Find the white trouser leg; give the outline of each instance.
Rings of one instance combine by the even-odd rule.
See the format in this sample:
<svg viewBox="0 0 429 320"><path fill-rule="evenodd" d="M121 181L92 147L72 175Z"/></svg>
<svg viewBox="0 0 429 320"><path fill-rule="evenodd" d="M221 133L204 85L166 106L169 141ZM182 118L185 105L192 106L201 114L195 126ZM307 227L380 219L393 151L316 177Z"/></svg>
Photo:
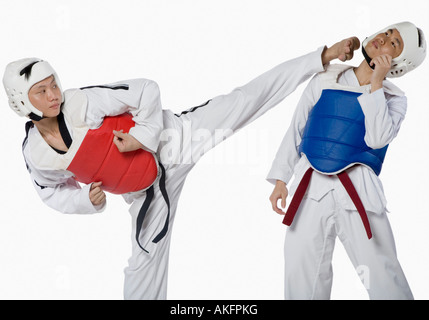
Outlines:
<svg viewBox="0 0 429 320"><path fill-rule="evenodd" d="M140 233L139 242L148 252L143 251L137 243L135 238L136 232L136 219L140 209L146 197L134 201L130 209L132 221L132 232L131 236L132 246L132 254L128 262L128 266L125 270L124 297L128 299L162 300L167 298L168 261L170 244L172 229L177 207L179 196L183 187L186 175L184 170L166 169L166 187L170 203L170 213L168 233L156 244L152 242L162 229L166 220L168 209L165 201L161 193L158 182L154 184L154 197L144 220L143 226Z"/></svg>
<svg viewBox="0 0 429 320"><path fill-rule="evenodd" d="M385 212L378 214L367 212L371 227L373 236L371 240L367 239L358 213L354 211L344 211L339 217L339 222L338 235L344 246L351 260L368 292L370 299L392 299L396 300L403 299L413 299L413 296L399 262L397 257L394 239L388 218Z"/></svg>
<svg viewBox="0 0 429 320"><path fill-rule="evenodd" d="M143 251L137 243L135 238L136 232L136 219L141 208L146 198L146 192L139 199L135 200L129 210L131 214L132 222L132 232L131 236L132 246L132 254L128 262L128 266L125 271L124 295L125 299L142 300L163 300L167 298L168 263L170 242L171 238L173 224L180 195L187 175L193 166L189 164L179 164L172 160L180 158L181 147L186 145L182 138L181 120L168 111L164 111L164 127L171 129L178 135L171 141L168 139L161 141L159 150L164 148L168 149L168 153L173 153L171 157L166 157L164 162L160 161L164 165L166 172L166 178L165 183L170 205L170 211L169 226L167 234L157 244L153 243L153 240L162 229L166 220L168 209L164 198L160 190L160 185L158 179L154 184L154 196L145 218L139 238L139 242L148 252Z"/></svg>
<svg viewBox="0 0 429 320"><path fill-rule="evenodd" d="M332 271L331 262L336 236L338 235L369 294L370 299L414 299L404 274L397 258L393 235L386 213L377 214L368 212L373 238L369 240L366 235L362 221L357 211L350 211L342 209L331 191L320 200L316 201L308 198L303 199L292 225L287 231L285 242L285 299L329 299L332 282Z"/></svg>
<svg viewBox="0 0 429 320"><path fill-rule="evenodd" d="M332 285L332 267L331 263L336 237L334 218L335 210L335 204L331 193L329 193L318 202L308 198L304 198L292 224L286 232L284 251L285 257L285 299L300 300L329 299Z"/></svg>

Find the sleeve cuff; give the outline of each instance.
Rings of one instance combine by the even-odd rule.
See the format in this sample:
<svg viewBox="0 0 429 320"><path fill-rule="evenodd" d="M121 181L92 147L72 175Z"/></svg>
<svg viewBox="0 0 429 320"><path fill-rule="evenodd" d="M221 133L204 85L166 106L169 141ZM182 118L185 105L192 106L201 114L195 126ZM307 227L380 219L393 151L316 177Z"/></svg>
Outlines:
<svg viewBox="0 0 429 320"><path fill-rule="evenodd" d="M285 168L284 169L272 167L270 171L267 176L266 180L270 183L274 185L275 185L277 180L280 180L286 183L287 184L290 180L293 174L289 169Z"/></svg>
<svg viewBox="0 0 429 320"><path fill-rule="evenodd" d="M130 129L129 134L136 138L139 142L143 144L144 148L145 148L152 152L156 152L159 144L159 139L155 138L153 133L149 132L150 130L147 129L142 126L136 125L136 126Z"/></svg>
<svg viewBox="0 0 429 320"><path fill-rule="evenodd" d="M377 106L384 106L385 104L385 98L383 89L382 88L372 93L365 93L358 97L358 100L365 116L368 117L372 115L376 115L378 113L378 109Z"/></svg>
<svg viewBox="0 0 429 320"><path fill-rule="evenodd" d="M325 65L323 65L322 60L322 54L326 46L322 46L317 49L317 50L307 54L309 67L309 71L308 74L314 74L325 71L327 66L330 64L328 63Z"/></svg>

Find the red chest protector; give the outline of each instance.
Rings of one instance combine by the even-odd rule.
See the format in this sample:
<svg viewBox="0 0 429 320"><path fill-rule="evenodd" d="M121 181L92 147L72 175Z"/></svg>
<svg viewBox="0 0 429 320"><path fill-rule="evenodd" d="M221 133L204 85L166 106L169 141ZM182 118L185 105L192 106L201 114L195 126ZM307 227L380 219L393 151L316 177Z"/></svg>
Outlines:
<svg viewBox="0 0 429 320"><path fill-rule="evenodd" d="M102 182L102 188L106 191L115 194L122 194L146 189L154 183L158 174L158 164L153 154L142 149L130 152L120 153L113 141L113 130L123 130L126 134L135 124L130 114L124 114L117 116L105 118L100 128L88 131L72 161L66 170L73 172L77 181L87 184L100 181Z"/></svg>

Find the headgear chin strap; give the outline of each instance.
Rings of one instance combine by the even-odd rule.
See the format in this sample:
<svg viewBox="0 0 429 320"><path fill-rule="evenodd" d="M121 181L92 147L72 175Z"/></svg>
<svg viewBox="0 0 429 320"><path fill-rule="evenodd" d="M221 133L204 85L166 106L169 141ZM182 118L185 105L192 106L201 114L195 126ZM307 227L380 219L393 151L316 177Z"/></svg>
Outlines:
<svg viewBox="0 0 429 320"><path fill-rule="evenodd" d="M368 43L378 35L386 32L390 29L397 29L402 38L404 47L402 53L397 57L392 60L392 67L386 76L392 78L399 77L417 68L424 60L426 56L426 41L422 30L418 28L413 24L409 22L402 22L390 26L365 39L362 44L362 52L369 66L374 70L374 66L369 65L372 60L368 55L365 49Z"/></svg>
<svg viewBox="0 0 429 320"><path fill-rule="evenodd" d="M372 58L370 58L365 49L365 47L366 46L362 45L362 53L364 57L370 68L374 70L375 66L374 63L372 66L371 64ZM363 41L365 42L368 38L367 38Z"/></svg>
<svg viewBox="0 0 429 320"><path fill-rule="evenodd" d="M39 121L43 119L45 117L41 116L40 116L32 112L26 116L29 116L27 117L34 121Z"/></svg>

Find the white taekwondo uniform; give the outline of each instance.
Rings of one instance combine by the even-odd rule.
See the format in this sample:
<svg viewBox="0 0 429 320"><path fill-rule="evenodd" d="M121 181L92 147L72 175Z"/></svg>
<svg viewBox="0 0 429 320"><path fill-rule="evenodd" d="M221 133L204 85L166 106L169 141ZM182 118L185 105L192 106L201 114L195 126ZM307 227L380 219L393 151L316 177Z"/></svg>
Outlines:
<svg viewBox="0 0 429 320"><path fill-rule="evenodd" d="M179 197L187 175L201 155L227 137L217 136L215 131L219 130L228 136L251 122L279 103L300 84L324 69L321 60L322 46L317 51L281 64L228 94L215 97L202 105L188 110L179 115L167 110L162 110L158 86L152 81L143 79L124 81L109 85L84 88L78 92L82 99L88 101L84 105L84 120L89 129L97 129L103 122L104 117L119 115L129 111L132 115L136 125L129 133L142 143L145 149L155 154L159 162L165 168L165 175L160 173L153 185L153 198L150 202L140 230L136 227L139 214L148 196L145 190L123 194L126 201L131 204L130 211L132 218L132 255L125 273L124 295L126 299L167 299L168 258L171 232ZM100 212L104 210L106 204L94 207L89 199L89 185L82 187L73 178L73 174L67 170L55 170L35 164L34 157L40 148L47 155L55 153L44 141L35 126L28 130L27 137L23 145L23 151L34 186L43 201L51 207L61 212L82 214ZM72 112L65 116L65 124L72 140L79 133L68 121ZM168 230L164 237L157 243L152 242L167 223ZM65 92L66 102L68 95L76 94L76 89Z"/></svg>
<svg viewBox="0 0 429 320"><path fill-rule="evenodd" d="M412 299L412 294L398 261L393 237L386 212L386 200L380 178L366 165L356 165L346 170L352 181L367 212L373 235L371 241L367 237L355 205L338 178L314 171L311 177L310 183L292 224L286 232L284 251L285 257L285 299L329 299L332 285L332 267L331 263L336 236L341 240L352 262L357 270L366 270L365 285L371 299ZM310 81L299 102L289 128L280 146L267 177L268 181L275 184L278 179L288 184L294 174L295 178L289 189L289 195L293 196L297 189L299 183L311 165L306 156L299 153L299 148L309 114L321 96L325 77L330 72L336 72L338 85L358 88L362 93L358 100L365 118L365 143L369 148L378 149L385 147L396 137L406 113L407 101L402 91L388 81L383 82L384 88L371 93L371 85L360 86L353 69L342 66L343 70L338 72L339 66L332 65L324 72L317 75Z"/></svg>

